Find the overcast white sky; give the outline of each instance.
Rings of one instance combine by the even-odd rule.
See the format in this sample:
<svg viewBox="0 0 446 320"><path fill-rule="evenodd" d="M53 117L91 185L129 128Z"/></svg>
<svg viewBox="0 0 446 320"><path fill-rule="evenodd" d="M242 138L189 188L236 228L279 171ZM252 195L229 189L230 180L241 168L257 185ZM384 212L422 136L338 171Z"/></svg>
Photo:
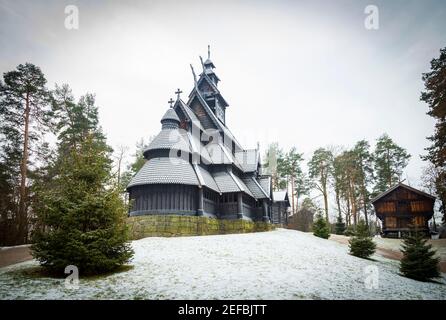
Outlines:
<svg viewBox="0 0 446 320"><path fill-rule="evenodd" d="M263 150L269 142L278 141L285 149L295 145L308 158L316 148L329 145L352 146L357 140L366 139L372 143L385 131L399 144L408 150L413 157L406 171L411 185L417 185L423 164L419 158L428 142L425 138L433 132L433 121L425 114L428 107L418 100L422 88L421 73L428 71L430 60L439 55L440 48L446 46L446 3L442 1L238 1L18 1L0 0L0 73L12 70L20 63L31 62L41 67L51 88L56 83L69 83L77 97L86 92L95 93L100 110L100 120L111 146L126 144L133 150L137 140L157 134L160 129L160 119L168 106L167 102L177 88L182 88L184 101L193 84L190 62L200 71L199 55L205 56L209 43L223 95L230 105L227 111L227 124L244 147L251 148L259 141ZM379 7L380 27L377 31L364 28L365 7L371 3ZM64 7L72 4L79 8L79 30L66 30Z"/></svg>

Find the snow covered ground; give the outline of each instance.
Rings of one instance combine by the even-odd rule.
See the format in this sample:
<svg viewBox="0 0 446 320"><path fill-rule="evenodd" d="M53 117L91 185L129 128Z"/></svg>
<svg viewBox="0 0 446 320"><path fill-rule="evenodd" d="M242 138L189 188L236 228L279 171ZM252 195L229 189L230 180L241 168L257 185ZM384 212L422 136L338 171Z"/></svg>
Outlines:
<svg viewBox="0 0 446 320"><path fill-rule="evenodd" d="M0 299L210 299L446 299L446 274L436 283L424 283L402 277L398 273L398 261L386 259L379 256L373 256L374 262L350 256L346 245L317 238L310 234L292 230L279 229L271 232L210 236L171 238L147 238L132 242L135 252L133 263L134 268L128 271L93 279L80 279L79 289L69 289L64 287L64 279L58 279L24 276L21 271L37 265L36 261L28 261L0 269Z"/></svg>

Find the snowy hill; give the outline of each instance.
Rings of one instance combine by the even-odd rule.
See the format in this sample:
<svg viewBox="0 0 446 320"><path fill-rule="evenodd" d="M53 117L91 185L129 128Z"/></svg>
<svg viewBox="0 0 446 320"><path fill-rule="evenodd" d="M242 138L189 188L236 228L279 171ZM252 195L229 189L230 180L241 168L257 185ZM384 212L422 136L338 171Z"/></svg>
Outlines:
<svg viewBox="0 0 446 320"><path fill-rule="evenodd" d="M424 283L398 276L398 262L373 255L374 261L361 259L348 255L348 246L315 237L311 234L290 230L279 229L271 232L209 236L170 238L147 238L132 242L136 253L133 262L134 268L128 271L94 279L80 279L79 289L75 290L64 289L64 279L26 278L18 271L36 265L35 260L0 269L0 299L26 298L75 299L81 298L94 299L232 299L446 299L446 275L437 283Z"/></svg>

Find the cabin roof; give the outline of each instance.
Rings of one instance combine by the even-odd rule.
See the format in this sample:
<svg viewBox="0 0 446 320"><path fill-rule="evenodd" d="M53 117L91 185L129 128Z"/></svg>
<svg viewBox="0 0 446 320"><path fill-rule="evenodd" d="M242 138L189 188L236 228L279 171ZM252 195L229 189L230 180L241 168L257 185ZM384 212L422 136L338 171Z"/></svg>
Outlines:
<svg viewBox="0 0 446 320"><path fill-rule="evenodd" d="M399 188L401 187L418 194L422 196L430 198L434 200L437 198L427 193L409 186L400 182L394 186L382 193L377 196L370 201L372 204L376 202L387 195Z"/></svg>
<svg viewBox="0 0 446 320"><path fill-rule="evenodd" d="M284 190L282 191L277 191L273 192L273 197L275 202L280 201L288 201L287 193L288 192Z"/></svg>

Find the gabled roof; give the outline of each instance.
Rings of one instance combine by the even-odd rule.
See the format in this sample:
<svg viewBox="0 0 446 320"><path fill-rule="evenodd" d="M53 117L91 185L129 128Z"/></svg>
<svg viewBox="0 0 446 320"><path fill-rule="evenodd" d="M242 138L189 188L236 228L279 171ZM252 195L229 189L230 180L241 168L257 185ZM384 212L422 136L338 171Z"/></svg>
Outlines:
<svg viewBox="0 0 446 320"><path fill-rule="evenodd" d="M254 198L255 198L251 191L240 178L231 171L228 171L228 172L232 178L236 183L241 191L242 191Z"/></svg>
<svg viewBox="0 0 446 320"><path fill-rule="evenodd" d="M204 168L200 166L197 166L198 169L202 176L204 181L204 185L209 188L221 194L221 190L219 189L217 184L212 175Z"/></svg>
<svg viewBox="0 0 446 320"><path fill-rule="evenodd" d="M221 194L221 192L211 174L204 168L193 162L192 166L196 174L197 178L199 182L199 186L200 188L204 186L205 186Z"/></svg>
<svg viewBox="0 0 446 320"><path fill-rule="evenodd" d="M232 133L220 119L214 114L204 98L203 98L201 94L197 89L198 83L192 90L189 96L189 100L187 104L189 107L192 102L195 96L197 98L210 118L217 128L223 132L225 136L229 137L235 143L237 148L241 150L243 150L243 149L240 144Z"/></svg>
<svg viewBox="0 0 446 320"><path fill-rule="evenodd" d="M229 105L222 95L221 95L220 91L215 83L211 80L209 76L206 72L202 72L199 76L199 78L197 82L197 87L204 81L206 81L212 88L216 95L218 95L219 99L221 100L225 107L228 107ZM194 87L189 95L189 99L190 98L193 96L194 90L195 89ZM213 74L218 78L215 73Z"/></svg>
<svg viewBox="0 0 446 320"><path fill-rule="evenodd" d="M239 192L244 192L254 198L255 198L251 191L240 178L230 171L226 170L224 170L211 173L218 187L222 193Z"/></svg>
<svg viewBox="0 0 446 320"><path fill-rule="evenodd" d="M380 194L371 200L370 202L373 203L389 194L399 188L404 188L420 195L423 196L430 198L434 200L437 198L433 196L420 190L414 188L400 182L384 192Z"/></svg>
<svg viewBox="0 0 446 320"><path fill-rule="evenodd" d="M137 174L132 178L127 188L139 185L154 184L173 184L196 185L198 186L199 184L196 174L192 166L189 162L179 158L175 159L167 158L153 158L147 161Z"/></svg>
<svg viewBox="0 0 446 320"><path fill-rule="evenodd" d="M281 190L283 191L274 191L273 193L273 197L274 201L288 201L288 195L286 190Z"/></svg>
<svg viewBox="0 0 446 320"><path fill-rule="evenodd" d="M257 180L261 186L262 188L268 195L271 194L271 176L267 176L265 175L257 178Z"/></svg>
<svg viewBox="0 0 446 320"><path fill-rule="evenodd" d="M219 81L220 81L219 77L218 77L214 71L215 70L209 69L207 69L204 71L206 75L212 75Z"/></svg>
<svg viewBox="0 0 446 320"><path fill-rule="evenodd" d="M221 124L215 114L212 111L199 91L194 88L191 94L192 94L187 104L189 107L192 102L193 102L194 98L195 97L196 97L203 107L206 113L207 113L215 127L221 129L222 131Z"/></svg>
<svg viewBox="0 0 446 320"><path fill-rule="evenodd" d="M196 117L195 113L191 110L189 106L184 103L181 99L178 99L175 103L174 108L173 106L174 109L178 108L182 110L186 117L190 122L201 130L203 131L205 130L202 125L198 118Z"/></svg>
<svg viewBox="0 0 446 320"><path fill-rule="evenodd" d="M256 199L265 199L265 198L269 199L269 195L263 189L253 175L248 177L243 177L242 179L245 184L250 190Z"/></svg>
<svg viewBox="0 0 446 320"><path fill-rule="evenodd" d="M227 171L217 171L219 172L215 172L212 174L214 179L217 184L219 189L224 193L235 192L239 192L241 191L238 185Z"/></svg>

